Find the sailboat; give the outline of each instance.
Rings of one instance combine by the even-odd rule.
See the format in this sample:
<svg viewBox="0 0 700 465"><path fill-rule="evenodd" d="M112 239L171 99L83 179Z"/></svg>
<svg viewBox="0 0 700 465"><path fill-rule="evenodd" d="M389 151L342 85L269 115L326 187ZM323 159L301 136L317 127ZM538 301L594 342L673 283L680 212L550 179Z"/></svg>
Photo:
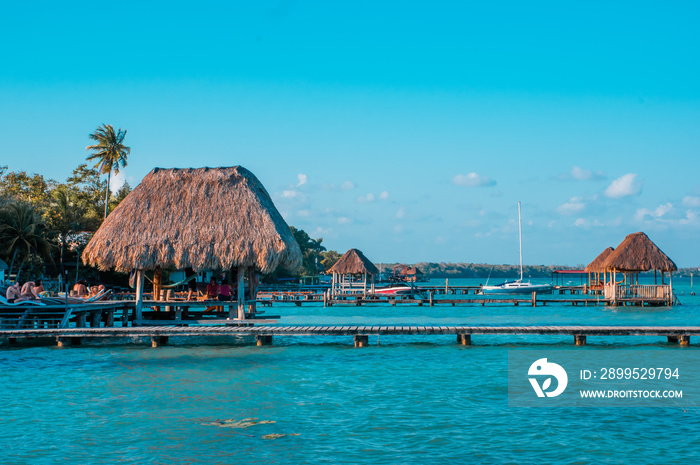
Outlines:
<svg viewBox="0 0 700 465"><path fill-rule="evenodd" d="M483 285L481 289L482 294L531 294L532 292L543 293L551 293L552 289L552 284L535 284L528 282L523 282L522 238L521 211L521 203L518 201L519 231L519 242L520 272L520 279L515 281L508 281L498 285Z"/></svg>

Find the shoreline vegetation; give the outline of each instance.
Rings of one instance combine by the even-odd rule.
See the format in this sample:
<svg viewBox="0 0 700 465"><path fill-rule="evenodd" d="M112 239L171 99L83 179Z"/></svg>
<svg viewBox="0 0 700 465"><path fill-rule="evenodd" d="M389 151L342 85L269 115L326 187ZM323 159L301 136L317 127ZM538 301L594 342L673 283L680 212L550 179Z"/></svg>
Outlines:
<svg viewBox="0 0 700 465"><path fill-rule="evenodd" d="M418 268L426 277L434 279L467 278L510 278L519 276L520 272L519 265L472 263L419 262L408 266ZM583 270L586 265L567 266L563 265L523 265L523 275L527 278L551 278L553 270ZM679 268L677 272L672 273L674 277L690 277L691 273L695 276L700 276L700 268ZM378 263L377 266L385 273L389 273L400 263ZM654 277L654 271L640 273L640 277Z"/></svg>

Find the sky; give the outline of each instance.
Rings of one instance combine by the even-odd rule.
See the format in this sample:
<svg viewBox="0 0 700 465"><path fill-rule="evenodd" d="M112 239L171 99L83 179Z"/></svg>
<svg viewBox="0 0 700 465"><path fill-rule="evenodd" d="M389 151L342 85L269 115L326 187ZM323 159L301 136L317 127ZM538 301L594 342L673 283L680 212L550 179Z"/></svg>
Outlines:
<svg viewBox="0 0 700 465"><path fill-rule="evenodd" d="M85 162L89 134L103 123L127 130L128 165L111 183L115 189L126 180L133 188L155 167L245 166L261 180L288 224L303 229L329 249L340 252L357 247L373 262L462 262L518 264L518 202L522 202L524 263L532 265L586 265L608 246L616 247L628 233L643 231L681 267L700 266L700 35L698 2L468 2L321 2L281 0L202 2L9 2L0 16L0 164L64 182L77 165Z"/></svg>

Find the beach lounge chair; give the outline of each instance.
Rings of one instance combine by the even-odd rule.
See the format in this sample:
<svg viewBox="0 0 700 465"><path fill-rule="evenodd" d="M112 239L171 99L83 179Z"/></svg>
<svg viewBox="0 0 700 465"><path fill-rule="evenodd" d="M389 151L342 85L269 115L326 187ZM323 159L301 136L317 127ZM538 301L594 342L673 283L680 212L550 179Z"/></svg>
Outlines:
<svg viewBox="0 0 700 465"><path fill-rule="evenodd" d="M1 296L0 297L0 305L13 306L31 305L40 306L44 306L45 304L39 301L31 300L24 300L17 302L11 302L13 303L8 302L6 298Z"/></svg>

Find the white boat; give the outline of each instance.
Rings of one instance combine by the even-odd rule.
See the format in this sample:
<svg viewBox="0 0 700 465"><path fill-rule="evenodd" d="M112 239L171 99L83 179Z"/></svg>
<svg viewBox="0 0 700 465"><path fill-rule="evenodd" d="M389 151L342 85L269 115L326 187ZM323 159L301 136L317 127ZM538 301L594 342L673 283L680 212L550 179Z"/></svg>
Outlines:
<svg viewBox="0 0 700 465"><path fill-rule="evenodd" d="M519 242L520 272L520 280L508 281L498 285L483 285L481 289L481 294L531 294L532 292L541 293L551 293L552 289L552 284L535 284L528 282L523 282L522 237L521 214L521 205L518 201L519 231Z"/></svg>
<svg viewBox="0 0 700 465"><path fill-rule="evenodd" d="M398 284L391 285L384 287L377 287L374 291L373 295L396 296L412 296L420 293L418 290L405 283L396 283Z"/></svg>

